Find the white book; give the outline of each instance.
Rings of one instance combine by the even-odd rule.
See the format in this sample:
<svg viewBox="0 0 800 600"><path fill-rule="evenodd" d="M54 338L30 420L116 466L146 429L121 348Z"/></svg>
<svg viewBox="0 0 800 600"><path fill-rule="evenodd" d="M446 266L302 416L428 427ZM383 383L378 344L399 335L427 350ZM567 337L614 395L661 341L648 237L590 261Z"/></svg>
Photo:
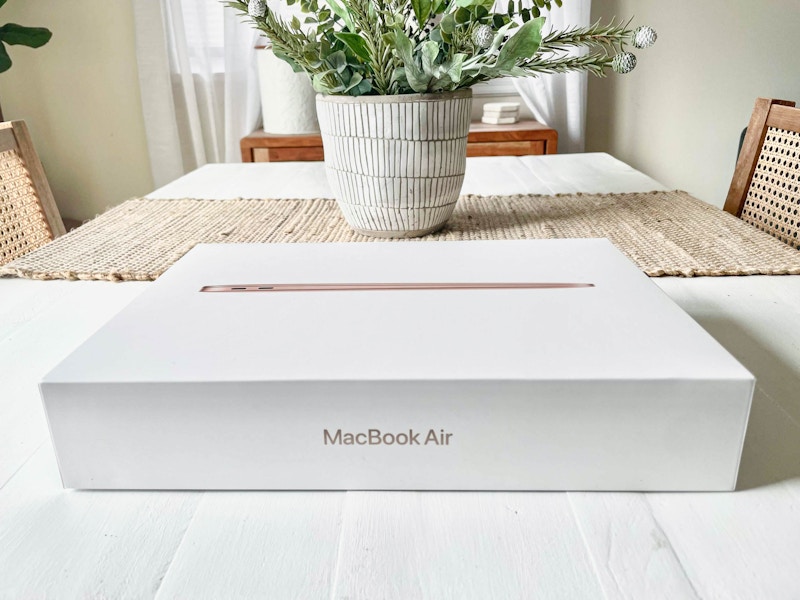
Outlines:
<svg viewBox="0 0 800 600"><path fill-rule="evenodd" d="M519 107L512 109L496 110L484 109L483 114L486 115L512 115L519 114Z"/></svg>
<svg viewBox="0 0 800 600"><path fill-rule="evenodd" d="M484 112L482 116L484 118L513 118L518 119L520 113L516 112L508 112L504 113L490 112Z"/></svg>
<svg viewBox="0 0 800 600"><path fill-rule="evenodd" d="M515 102L496 102L492 103L487 103L483 105L483 111L494 111L498 112L513 111L518 112L520 108L520 104Z"/></svg>
<svg viewBox="0 0 800 600"><path fill-rule="evenodd" d="M482 123L491 124L512 124L517 122L520 120L516 117L499 117L501 118L483 116L481 120Z"/></svg>

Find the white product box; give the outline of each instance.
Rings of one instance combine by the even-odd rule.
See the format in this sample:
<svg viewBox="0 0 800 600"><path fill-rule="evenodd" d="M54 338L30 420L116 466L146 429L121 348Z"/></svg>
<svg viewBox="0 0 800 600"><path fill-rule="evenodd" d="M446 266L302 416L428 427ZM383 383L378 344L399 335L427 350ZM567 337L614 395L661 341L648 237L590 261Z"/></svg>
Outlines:
<svg viewBox="0 0 800 600"><path fill-rule="evenodd" d="M143 489L637 490L732 490L735 483L754 384L752 376L605 239L500 242L204 245L195 248L44 378L40 386L65 487L77 488ZM293 283L374 283L379 282L591 282L596 287L563 289L274 292L201 293L206 285Z"/></svg>

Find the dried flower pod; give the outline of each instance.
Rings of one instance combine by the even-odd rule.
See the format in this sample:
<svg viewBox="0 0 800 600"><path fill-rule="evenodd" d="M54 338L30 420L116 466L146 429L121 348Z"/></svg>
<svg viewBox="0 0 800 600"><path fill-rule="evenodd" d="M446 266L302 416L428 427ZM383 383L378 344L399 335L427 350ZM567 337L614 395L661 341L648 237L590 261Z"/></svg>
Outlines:
<svg viewBox="0 0 800 600"><path fill-rule="evenodd" d="M633 46L639 49L648 48L655 44L657 38L657 34L655 30L648 26L640 26L634 31L633 38Z"/></svg>
<svg viewBox="0 0 800 600"><path fill-rule="evenodd" d="M486 49L490 46L494 37L494 32L491 26L484 24L479 26L473 31L472 40L476 46Z"/></svg>
<svg viewBox="0 0 800 600"><path fill-rule="evenodd" d="M248 13L250 17L257 18L262 18L266 14L267 6L266 0L249 0L248 5Z"/></svg>
<svg viewBox="0 0 800 600"><path fill-rule="evenodd" d="M612 68L616 73L623 74L630 73L636 67L637 61L636 56L632 53L628 52L624 52L614 56L612 63Z"/></svg>

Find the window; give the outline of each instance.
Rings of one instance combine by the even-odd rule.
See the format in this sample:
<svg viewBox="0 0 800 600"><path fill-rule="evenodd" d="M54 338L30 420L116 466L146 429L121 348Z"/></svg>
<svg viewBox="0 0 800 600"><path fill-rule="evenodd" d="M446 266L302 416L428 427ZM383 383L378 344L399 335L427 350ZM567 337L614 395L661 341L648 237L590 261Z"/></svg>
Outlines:
<svg viewBox="0 0 800 600"><path fill-rule="evenodd" d="M224 45L225 32L224 23L224 16L225 6L217 0L173 0L173 6L179 10L174 14L175 22L171 24L175 35L184 35L186 43L184 47L188 49L188 61L193 73L224 73ZM168 10L168 19L173 16Z"/></svg>

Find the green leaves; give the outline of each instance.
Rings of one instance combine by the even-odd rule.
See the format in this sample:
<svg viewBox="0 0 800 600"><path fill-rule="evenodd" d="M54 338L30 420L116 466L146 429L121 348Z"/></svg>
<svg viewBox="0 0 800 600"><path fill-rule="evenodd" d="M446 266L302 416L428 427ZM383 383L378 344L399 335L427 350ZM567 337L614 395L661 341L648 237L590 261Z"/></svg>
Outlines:
<svg viewBox="0 0 800 600"><path fill-rule="evenodd" d="M432 4L432 0L410 0L411 5L420 28L424 27L428 21L431 15Z"/></svg>
<svg viewBox="0 0 800 600"><path fill-rule="evenodd" d="M34 48L38 48L50 41L52 34L48 29L37 27L27 27L11 23L0 27L0 41L10 45L22 45Z"/></svg>
<svg viewBox="0 0 800 600"><path fill-rule="evenodd" d="M0 73L8 70L12 66L12 62L3 44L0 44Z"/></svg>
<svg viewBox="0 0 800 600"><path fill-rule="evenodd" d="M336 38L342 41L354 54L365 62L369 62L371 57L368 47L364 39L356 33L350 33L338 32L334 34Z"/></svg>
<svg viewBox="0 0 800 600"><path fill-rule="evenodd" d="M466 25L470 22L471 14L469 10L463 7L458 7L453 16L454 20L456 24L461 25Z"/></svg>
<svg viewBox="0 0 800 600"><path fill-rule="evenodd" d="M421 93L427 91L429 80L425 75L417 64L414 58L414 49L410 39L406 36L404 31L398 27L389 35L385 36L386 41L395 49L404 66L404 74L409 86L414 92Z"/></svg>
<svg viewBox="0 0 800 600"><path fill-rule="evenodd" d="M333 13L340 17L344 22L349 31L354 33L357 31L352 16L344 3L340 0L327 0L329 6Z"/></svg>
<svg viewBox="0 0 800 600"><path fill-rule="evenodd" d="M7 71L12 66L12 62L9 56L4 44L15 45L21 45L33 48L38 48L50 41L52 34L48 29L36 27L27 27L12 23L0 27L0 72ZM5 0L0 0L0 8L5 2Z"/></svg>
<svg viewBox="0 0 800 600"><path fill-rule="evenodd" d="M489 12L494 4L494 0L455 0L455 6L467 8L468 7L475 7L480 6L484 8Z"/></svg>
<svg viewBox="0 0 800 600"><path fill-rule="evenodd" d="M523 59L530 59L537 53L542 41L542 30L545 20L544 18L538 18L529 21L519 28L501 48L496 61L495 66L498 70L510 70L516 66L517 62Z"/></svg>
<svg viewBox="0 0 800 600"><path fill-rule="evenodd" d="M357 96L367 94L372 90L372 81L365 74L365 66L357 62L353 56L343 49L327 52L320 64L321 70L312 76L312 84L315 90L321 93L328 94L350 95ZM340 34L346 37L354 34ZM337 43L334 47L344 47Z"/></svg>
<svg viewBox="0 0 800 600"><path fill-rule="evenodd" d="M317 73L312 78L312 84L315 90L322 94L335 95L333 94L358 96L368 94L372 89L372 85L370 80L365 78L358 72L346 69L336 77L332 77L330 72L326 73Z"/></svg>
<svg viewBox="0 0 800 600"><path fill-rule="evenodd" d="M278 58L284 61L289 64L292 69L295 73L304 72L304 70L298 63L288 56L278 48L273 46L272 50L274 55Z"/></svg>
<svg viewBox="0 0 800 600"><path fill-rule="evenodd" d="M391 38L387 39L403 63L403 67L393 74L392 83L405 84L413 91L419 93L430 93L457 90L461 83L463 66L467 56L462 53L456 53L449 58L443 46L438 41L428 40L421 43L415 48L409 38L399 28L392 33Z"/></svg>
<svg viewBox="0 0 800 600"><path fill-rule="evenodd" d="M439 54L439 46L436 42L428 41L421 44L421 57L422 71L427 75L432 76L436 64L436 60Z"/></svg>
<svg viewBox="0 0 800 600"><path fill-rule="evenodd" d="M366 94L371 90L371 82L363 78L360 73L354 72L351 77L349 83L345 86L344 93L354 96L358 96Z"/></svg>
<svg viewBox="0 0 800 600"><path fill-rule="evenodd" d="M339 74L343 73L348 66L346 54L342 51L336 51L329 55L327 61L334 71Z"/></svg>

